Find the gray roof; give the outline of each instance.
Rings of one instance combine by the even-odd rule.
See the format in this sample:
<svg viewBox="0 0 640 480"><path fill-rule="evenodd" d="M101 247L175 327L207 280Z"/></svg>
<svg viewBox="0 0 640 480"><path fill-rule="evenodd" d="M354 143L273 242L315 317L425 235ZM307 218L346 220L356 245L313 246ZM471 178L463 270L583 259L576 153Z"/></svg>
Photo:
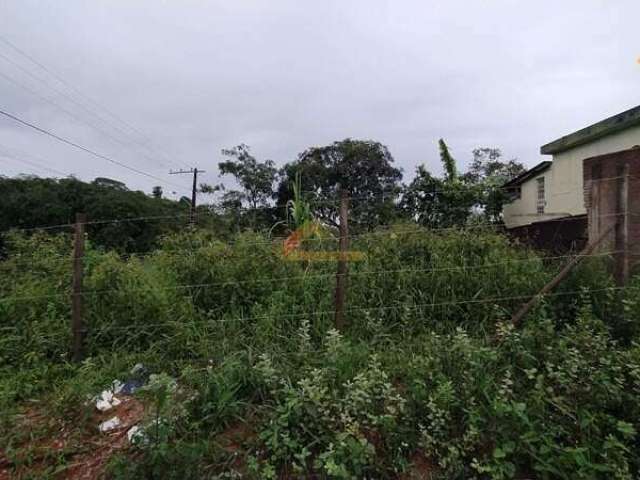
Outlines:
<svg viewBox="0 0 640 480"><path fill-rule="evenodd" d="M640 105L619 114L613 116L558 139L542 146L540 150L541 154L553 154L561 152L577 146L585 144L600 138L620 131L635 125L640 125Z"/></svg>

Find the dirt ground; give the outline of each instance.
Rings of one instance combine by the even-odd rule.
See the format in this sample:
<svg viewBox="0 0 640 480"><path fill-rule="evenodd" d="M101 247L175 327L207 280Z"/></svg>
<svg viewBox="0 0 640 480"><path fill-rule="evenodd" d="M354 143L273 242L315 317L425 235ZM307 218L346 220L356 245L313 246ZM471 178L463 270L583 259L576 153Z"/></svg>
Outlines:
<svg viewBox="0 0 640 480"><path fill-rule="evenodd" d="M31 410L21 415L16 428L20 429L20 438L25 439L18 445L12 446L12 453L0 449L0 480L35 478L42 476L64 480L98 479L102 477L108 461L114 454L127 448L128 444L127 431L143 419L144 408L141 402L135 398L123 396L118 398L122 402L106 412L95 412L88 421L95 428L87 429L72 423L63 424L50 420L44 413ZM115 416L119 417L121 422L120 426L106 433L101 433L98 429L98 424Z"/></svg>

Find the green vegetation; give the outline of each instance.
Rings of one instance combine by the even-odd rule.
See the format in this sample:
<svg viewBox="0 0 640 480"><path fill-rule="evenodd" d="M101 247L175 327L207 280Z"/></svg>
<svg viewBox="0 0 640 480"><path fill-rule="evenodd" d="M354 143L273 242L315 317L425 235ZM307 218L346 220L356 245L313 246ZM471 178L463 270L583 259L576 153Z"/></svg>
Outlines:
<svg viewBox="0 0 640 480"><path fill-rule="evenodd" d="M90 221L149 217L147 221L94 224L87 227L92 239L96 244L122 251L143 251L156 246L157 239L163 234L175 231L187 222L178 220L187 218L189 208L176 202L160 198L162 192L155 189L152 197L146 195L142 192L128 190L124 184L108 179L98 178L89 184L72 177L61 179L53 179L33 177L6 178L0 176L0 196L3 200L0 204L0 233L11 228L26 228L74 223L76 212L83 212L87 214Z"/></svg>
<svg viewBox="0 0 640 480"><path fill-rule="evenodd" d="M444 173L443 178L434 177L423 164L419 166L412 181L404 188L400 206L406 217L414 220L421 225L438 228L464 225L477 220L492 223L501 223L502 204L506 203L508 192L501 187L505 182L523 172L523 166L515 160L503 161L501 150L493 148L481 148L473 150L473 159L467 172L459 174L455 159L451 155L445 142L441 139L439 143L440 151L440 159Z"/></svg>
<svg viewBox="0 0 640 480"><path fill-rule="evenodd" d="M523 168L514 160L503 162L499 149L477 149L467 171L460 170L443 139L439 145L444 175L439 179L422 166L406 187L387 147L377 142L348 139L305 151L278 173L272 161L258 161L244 144L226 151L220 172L235 177L236 189L202 185L201 193L221 196L215 204L200 205L198 226L186 228L188 202L166 200L158 186L148 195L130 191L120 182L103 178L87 184L76 179L0 178L0 233L0 473L20 478L71 478L80 466L85 477L182 479L261 478L603 478L632 479L640 473L640 411L639 276L626 289L614 289L604 256L587 259L516 328L509 321L512 314L562 267L566 257L548 257L511 242L497 231L505 193L499 186ZM89 223L84 268L85 361L71 364L71 237L68 229L13 230L9 227L69 224L78 210L87 212L90 220L135 219ZM351 250L365 255L350 263L345 330L334 329L335 261L308 260L336 251L335 225L338 189L350 194ZM128 380L132 366L142 363L151 376L121 410L127 429L113 435L98 434L97 423L109 418L96 413L93 397L117 380ZM129 443L122 438L133 424L141 428ZM285 248L321 255L284 256ZM283 234L296 231L285 243Z"/></svg>
<svg viewBox="0 0 640 480"><path fill-rule="evenodd" d="M339 190L346 190L353 200L350 211L351 226L361 230L389 224L397 215L395 203L401 190L402 173L394 164L394 159L387 147L379 142L368 140L345 139L323 147L312 147L299 154L298 159L285 165L282 170L277 192L277 205L284 205L294 197L292 187L297 179L301 180L302 191L306 191L317 218L330 225L337 226Z"/></svg>
<svg viewBox="0 0 640 480"><path fill-rule="evenodd" d="M635 289L607 290L611 282L597 257L585 263L516 330L509 323L509 315L557 271L564 259L546 260L492 232L475 229L430 232L412 224L401 224L353 238L350 248L367 254L363 261L351 263L347 311L348 326L342 333L333 329L334 263L287 262L281 255L282 243L262 234L245 232L223 242L205 229L164 236L155 252L145 256L121 256L90 242L85 263L85 309L88 322L87 359L80 365L69 364L70 328L70 238L65 235L7 235L7 258L0 263L0 408L2 415L2 446L15 474L45 477L68 466L77 450L86 450L85 435L98 435L91 417L94 405L85 401L141 361L155 376L137 395L146 408L146 436L109 459L108 475L114 478L288 478L317 474L332 478L508 478L635 478L640 467L637 431L640 426L640 346L635 342L640 296ZM56 419L71 421L78 442L43 459L34 445L59 434ZM25 410L44 412L54 420L37 430L24 428ZM336 242L326 237L307 241L308 250L334 249Z"/></svg>
<svg viewBox="0 0 640 480"><path fill-rule="evenodd" d="M402 184L402 171L394 166L394 159L386 145L370 140L345 139L325 146L309 148L278 170L272 160L257 160L245 144L222 150L223 160L216 165L221 175L233 179L233 186L200 184L197 214L198 226L216 231L219 237L228 239L244 230L284 232L282 227L288 223L291 202L303 196L312 216L327 226L337 226L338 189L345 189L351 198L350 223L352 231L362 232L399 221L409 221L432 227L464 226L475 221L498 223L506 193L499 186L522 171L522 165L515 160L503 161L500 150L493 148L476 148L467 172L461 174L444 140L440 140L440 156L445 178L434 177L424 166L420 166L414 179L407 185ZM156 185L149 194L129 190L124 183L108 178L97 178L89 183L74 178L52 179L29 176L10 178L0 176L0 233L16 228L30 229L41 226L68 225L74 222L76 213L86 213L89 223L87 230L96 246L130 253L147 251L159 247L161 236L182 231L188 223L190 199L183 196L178 202L163 197L162 187ZM66 231L61 227L51 232Z"/></svg>

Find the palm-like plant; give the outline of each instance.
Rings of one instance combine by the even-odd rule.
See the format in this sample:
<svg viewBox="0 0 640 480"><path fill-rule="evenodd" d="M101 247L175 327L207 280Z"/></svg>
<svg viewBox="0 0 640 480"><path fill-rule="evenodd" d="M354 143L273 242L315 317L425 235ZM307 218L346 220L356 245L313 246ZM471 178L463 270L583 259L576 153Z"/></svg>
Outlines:
<svg viewBox="0 0 640 480"><path fill-rule="evenodd" d="M295 180L292 186L294 195L294 198L287 202L287 209L288 221L293 230L302 227L306 224L313 221L310 204L305 200L303 196L300 171L296 175Z"/></svg>

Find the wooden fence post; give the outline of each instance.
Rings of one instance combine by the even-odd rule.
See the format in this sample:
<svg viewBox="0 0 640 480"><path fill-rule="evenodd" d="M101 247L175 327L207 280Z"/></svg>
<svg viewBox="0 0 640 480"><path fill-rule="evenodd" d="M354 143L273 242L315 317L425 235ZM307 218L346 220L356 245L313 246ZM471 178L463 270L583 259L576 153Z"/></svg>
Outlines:
<svg viewBox="0 0 640 480"><path fill-rule="evenodd" d="M615 278L618 286L626 286L629 276L629 254L628 241L629 219L629 208L628 204L629 190L629 166L627 162L624 167L618 169L618 173L619 177L617 181L616 223L615 236Z"/></svg>
<svg viewBox="0 0 640 480"><path fill-rule="evenodd" d="M516 326L518 326L531 309L548 293L560 283L583 258L590 255L595 249L611 232L615 225L613 225L603 231L600 236L588 244L578 255L574 256L556 276L549 282L534 296L512 317L511 322Z"/></svg>
<svg viewBox="0 0 640 480"><path fill-rule="evenodd" d="M336 279L335 302L335 327L339 330L343 330L345 325L344 313L345 307L348 268L347 261L347 253L349 244L348 231L348 207L349 201L347 189L340 189L340 208L339 212L340 220L339 228L340 232L339 247L339 255Z"/></svg>
<svg viewBox="0 0 640 480"><path fill-rule="evenodd" d="M73 269L72 302L72 334L73 338L72 355L73 362L80 362L83 358L83 347L85 332L83 317L83 261L84 253L86 214L82 213L77 213L74 230Z"/></svg>

